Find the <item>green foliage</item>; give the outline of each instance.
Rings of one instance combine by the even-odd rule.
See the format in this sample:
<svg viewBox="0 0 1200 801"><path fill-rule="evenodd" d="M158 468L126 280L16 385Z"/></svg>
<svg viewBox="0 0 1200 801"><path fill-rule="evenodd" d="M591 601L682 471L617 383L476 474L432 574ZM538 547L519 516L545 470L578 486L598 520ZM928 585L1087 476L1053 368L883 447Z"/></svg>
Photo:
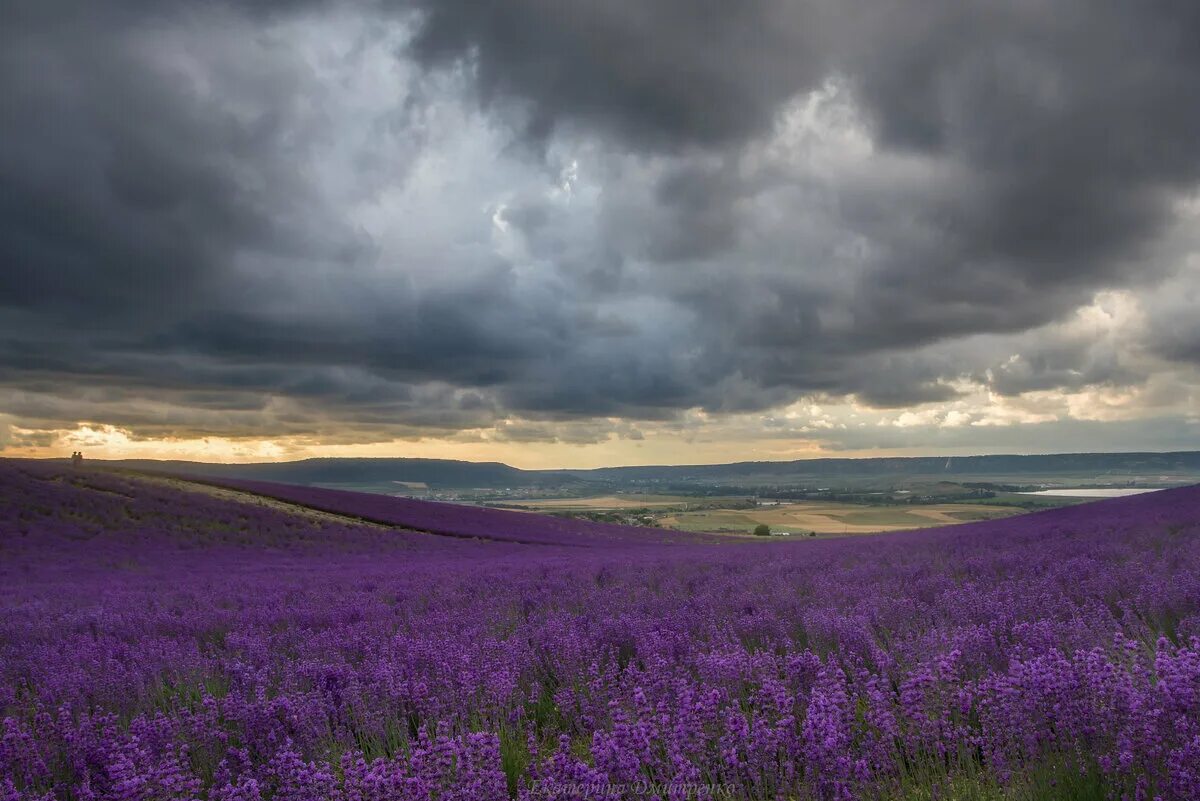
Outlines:
<svg viewBox="0 0 1200 801"><path fill-rule="evenodd" d="M759 524L754 528L753 533L756 536L770 536L771 532L769 526L766 524Z"/></svg>
<svg viewBox="0 0 1200 801"><path fill-rule="evenodd" d="M520 779L528 775L529 766L532 760L523 729L506 727L501 729L500 740L501 767L505 775L509 796L514 798L518 796Z"/></svg>
<svg viewBox="0 0 1200 801"><path fill-rule="evenodd" d="M1110 801L1114 798L1133 797L1132 789L1124 796L1120 791L1124 789L1106 781L1095 764L1087 760L1081 764L1077 758L1048 758L1043 762L1018 769L1007 782L1001 782L975 759L965 758L954 760L953 769L948 771L946 765L937 763L933 760L908 766L895 793L881 795L879 800L916 801Z"/></svg>

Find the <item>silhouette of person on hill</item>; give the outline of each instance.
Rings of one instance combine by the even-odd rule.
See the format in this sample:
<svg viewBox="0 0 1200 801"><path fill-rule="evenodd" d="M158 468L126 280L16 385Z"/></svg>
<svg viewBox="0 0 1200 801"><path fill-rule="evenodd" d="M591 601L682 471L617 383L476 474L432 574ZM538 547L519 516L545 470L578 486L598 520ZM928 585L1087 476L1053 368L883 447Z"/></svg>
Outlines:
<svg viewBox="0 0 1200 801"><path fill-rule="evenodd" d="M71 458L72 466L77 467L81 465L83 459L81 451L73 452Z"/></svg>

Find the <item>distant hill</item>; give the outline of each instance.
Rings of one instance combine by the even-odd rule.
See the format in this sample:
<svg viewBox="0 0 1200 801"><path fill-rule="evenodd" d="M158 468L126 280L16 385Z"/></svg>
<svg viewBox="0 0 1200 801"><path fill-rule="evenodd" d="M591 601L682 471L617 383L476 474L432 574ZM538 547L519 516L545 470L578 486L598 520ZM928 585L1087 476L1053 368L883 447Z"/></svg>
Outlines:
<svg viewBox="0 0 1200 801"><path fill-rule="evenodd" d="M361 485L394 482L424 483L430 487L446 489L557 486L582 483L583 479L566 473L551 471L526 471L500 463L408 458L318 458L289 462L238 464L221 464L187 461L123 460L103 462L114 467L188 475L271 481L292 484L346 484Z"/></svg>
<svg viewBox="0 0 1200 801"><path fill-rule="evenodd" d="M764 461L709 465L620 467L579 470L524 470L500 463L408 458L325 458L276 463L224 464L184 461L128 460L105 462L112 466L172 473L314 485L380 485L395 482L423 483L434 489L553 487L585 488L587 483L610 485L796 483L812 480L884 477L962 480L984 477L1025 477L1032 481L1047 477L1081 477L1093 482L1139 480L1200 480L1200 451L1161 453L1115 453L933 457L830 458L778 462Z"/></svg>
<svg viewBox="0 0 1200 801"><path fill-rule="evenodd" d="M1200 475L1200 451L1164 453L1111 453L1024 455L994 455L938 457L822 458L782 462L762 461L712 465L621 467L568 472L581 478L628 482L679 482L716 483L757 478L804 477L821 478L882 476L925 477L1027 476L1106 475L1115 477L1156 475L1179 476Z"/></svg>

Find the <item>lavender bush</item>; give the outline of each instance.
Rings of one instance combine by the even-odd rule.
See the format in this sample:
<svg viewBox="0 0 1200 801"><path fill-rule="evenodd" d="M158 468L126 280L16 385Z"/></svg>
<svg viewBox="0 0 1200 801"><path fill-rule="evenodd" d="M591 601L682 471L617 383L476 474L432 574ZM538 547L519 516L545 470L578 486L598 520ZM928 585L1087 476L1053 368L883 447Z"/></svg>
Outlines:
<svg viewBox="0 0 1200 801"><path fill-rule="evenodd" d="M532 517L496 518L505 541L460 539L302 517L122 477L23 462L0 462L0 799L167 799L341 801L644 798L831 799L1200 798L1200 490L1189 488L1079 506L1013 519L859 539L714 545L658 542L635 530L595 539L589 524ZM394 520L386 499L341 493L336 509L374 520ZM444 517L483 527L490 512L450 507ZM324 491L270 490L335 509Z"/></svg>

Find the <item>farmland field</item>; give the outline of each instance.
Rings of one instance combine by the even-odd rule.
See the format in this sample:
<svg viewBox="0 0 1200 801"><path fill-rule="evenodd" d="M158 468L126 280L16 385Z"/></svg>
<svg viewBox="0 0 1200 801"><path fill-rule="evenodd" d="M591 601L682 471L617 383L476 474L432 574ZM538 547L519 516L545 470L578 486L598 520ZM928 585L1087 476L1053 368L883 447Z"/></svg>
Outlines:
<svg viewBox="0 0 1200 801"><path fill-rule="evenodd" d="M749 508L745 497L661 495L629 493L625 494L572 498L532 499L497 505L553 513L578 513L645 510L661 527L699 533L749 534L760 522L780 531L815 533L820 535L868 534L1000 518L1021 513L1026 510L1001 504L967 503L869 505L831 501L804 501L768 503Z"/></svg>
<svg viewBox="0 0 1200 801"><path fill-rule="evenodd" d="M853 538L757 542L251 481L201 486L40 463L0 460L0 794L2 801L475 801L622 798L838 801L900 799L1197 799L1200 787L1200 488L1184 488L957 526Z"/></svg>
<svg viewBox="0 0 1200 801"><path fill-rule="evenodd" d="M660 519L661 524L668 527L697 532L751 532L760 522L781 531L804 532L814 531L819 534L863 534L919 528L1006 517L1023 511L1012 507L961 503L949 504L874 506L844 503L812 501L742 510L715 509L675 514Z"/></svg>

